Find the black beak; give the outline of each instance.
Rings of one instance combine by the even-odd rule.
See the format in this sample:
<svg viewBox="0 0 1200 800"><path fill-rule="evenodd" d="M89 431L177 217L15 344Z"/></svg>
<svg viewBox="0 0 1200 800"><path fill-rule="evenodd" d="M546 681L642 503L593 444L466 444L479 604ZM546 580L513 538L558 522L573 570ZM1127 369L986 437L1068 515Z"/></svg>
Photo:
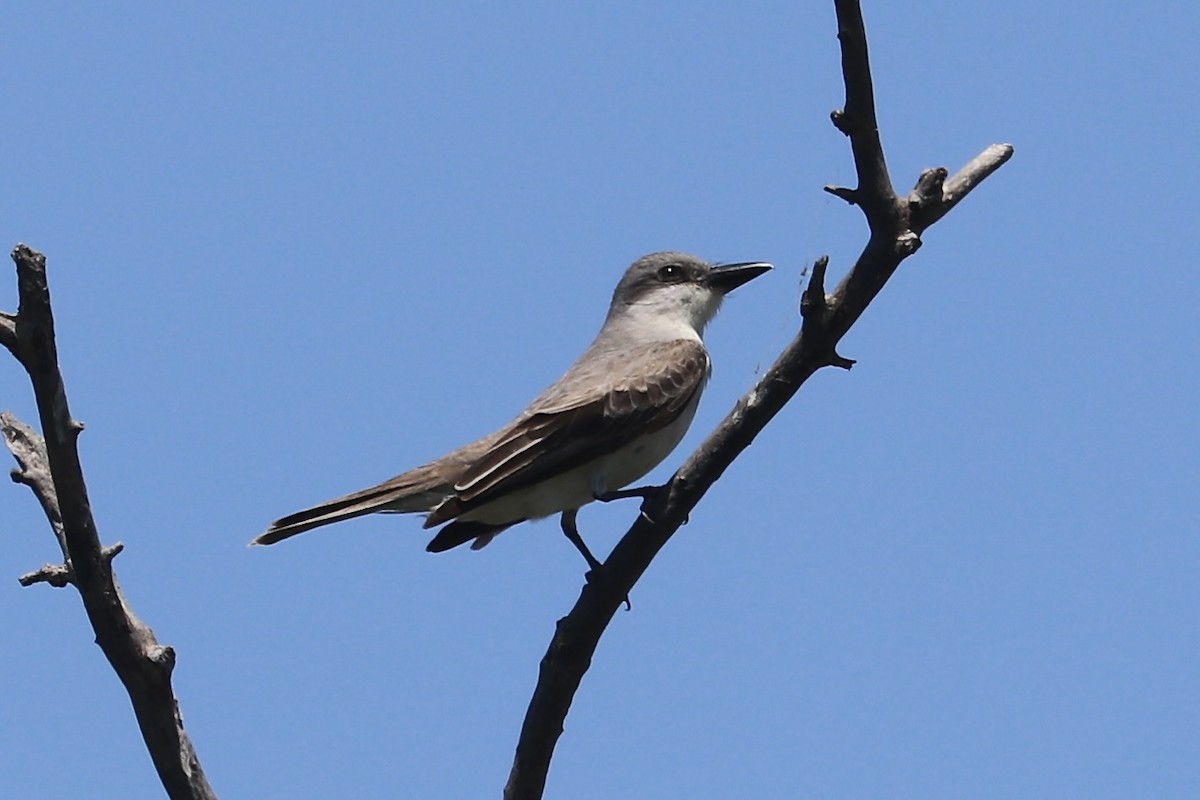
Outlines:
<svg viewBox="0 0 1200 800"><path fill-rule="evenodd" d="M745 262L715 265L709 272L705 274L704 281L707 285L727 293L772 269L772 265L764 262Z"/></svg>

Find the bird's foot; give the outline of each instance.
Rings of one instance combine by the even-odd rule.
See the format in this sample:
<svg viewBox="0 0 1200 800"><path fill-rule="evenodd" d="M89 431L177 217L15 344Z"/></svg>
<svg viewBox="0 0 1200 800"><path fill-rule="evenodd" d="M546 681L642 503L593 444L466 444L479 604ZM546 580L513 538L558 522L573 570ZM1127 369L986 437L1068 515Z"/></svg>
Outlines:
<svg viewBox="0 0 1200 800"><path fill-rule="evenodd" d="M606 574L600 564L600 569L593 568L584 573L585 580L588 584L599 587L604 583ZM623 602L627 611L631 611L631 603L628 594L623 597Z"/></svg>
<svg viewBox="0 0 1200 800"><path fill-rule="evenodd" d="M662 486L644 486L593 494L595 499L602 502L610 502L616 500L632 497L640 497L644 500L648 499L665 487Z"/></svg>
<svg viewBox="0 0 1200 800"><path fill-rule="evenodd" d="M578 531L576 520L577 509L563 511L560 521L563 533L582 555L590 568L585 573L584 577L589 584L598 585L603 582L605 574L604 566L591 552L582 539ZM631 604L627 594L624 599L626 610L631 610Z"/></svg>
<svg viewBox="0 0 1200 800"><path fill-rule="evenodd" d="M651 524L659 524L649 512L649 507L662 496L662 492L666 489L666 485L651 485L601 493L597 493L593 495L596 500L607 503L616 500L632 497L640 497L643 501L640 507L640 514Z"/></svg>

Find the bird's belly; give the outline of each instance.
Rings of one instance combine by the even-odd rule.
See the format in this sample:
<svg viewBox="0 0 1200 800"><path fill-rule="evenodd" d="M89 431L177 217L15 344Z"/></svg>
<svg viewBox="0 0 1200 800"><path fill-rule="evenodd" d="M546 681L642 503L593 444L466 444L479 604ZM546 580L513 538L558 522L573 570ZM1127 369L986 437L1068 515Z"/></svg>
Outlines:
<svg viewBox="0 0 1200 800"><path fill-rule="evenodd" d="M462 515L459 519L501 524L555 515L565 510L578 508L595 500L595 495L622 488L643 477L669 455L681 441L694 416L699 400L698 396L671 424L616 451L562 474L521 490L509 493Z"/></svg>

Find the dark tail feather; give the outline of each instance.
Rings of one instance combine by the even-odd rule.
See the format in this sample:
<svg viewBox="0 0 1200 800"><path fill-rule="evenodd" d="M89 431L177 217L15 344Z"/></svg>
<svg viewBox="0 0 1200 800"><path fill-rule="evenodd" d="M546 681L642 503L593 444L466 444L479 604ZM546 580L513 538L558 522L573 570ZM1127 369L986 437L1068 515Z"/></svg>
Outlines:
<svg viewBox="0 0 1200 800"><path fill-rule="evenodd" d="M479 549L488 543L496 535L523 520L519 520L509 523L497 525L476 521L457 520L443 527L427 545L426 550L435 553L442 552L476 539L471 549Z"/></svg>
<svg viewBox="0 0 1200 800"><path fill-rule="evenodd" d="M318 527L372 513L379 510L377 504L346 504L335 502L329 504L318 506L289 515L273 522L267 531L252 540L251 545L269 545Z"/></svg>
<svg viewBox="0 0 1200 800"><path fill-rule="evenodd" d="M431 487L414 487L412 483L398 482L406 475L396 479L289 515L276 520L267 531L252 540L251 545L269 545L311 529L377 512L419 512L428 511L445 497L443 489Z"/></svg>

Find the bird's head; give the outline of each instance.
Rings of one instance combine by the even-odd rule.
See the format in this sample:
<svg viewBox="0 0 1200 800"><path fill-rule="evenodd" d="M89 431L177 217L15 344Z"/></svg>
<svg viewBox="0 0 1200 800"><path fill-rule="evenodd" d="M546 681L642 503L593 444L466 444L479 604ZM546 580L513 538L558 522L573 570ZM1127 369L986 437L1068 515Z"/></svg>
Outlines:
<svg viewBox="0 0 1200 800"><path fill-rule="evenodd" d="M707 323L715 316L726 294L741 285L771 269L772 265L761 262L749 262L712 265L694 256L677 252L658 252L640 258L630 266L615 289L608 317L609 323L616 317L637 319L639 327L658 325L668 328L686 326L701 336Z"/></svg>

